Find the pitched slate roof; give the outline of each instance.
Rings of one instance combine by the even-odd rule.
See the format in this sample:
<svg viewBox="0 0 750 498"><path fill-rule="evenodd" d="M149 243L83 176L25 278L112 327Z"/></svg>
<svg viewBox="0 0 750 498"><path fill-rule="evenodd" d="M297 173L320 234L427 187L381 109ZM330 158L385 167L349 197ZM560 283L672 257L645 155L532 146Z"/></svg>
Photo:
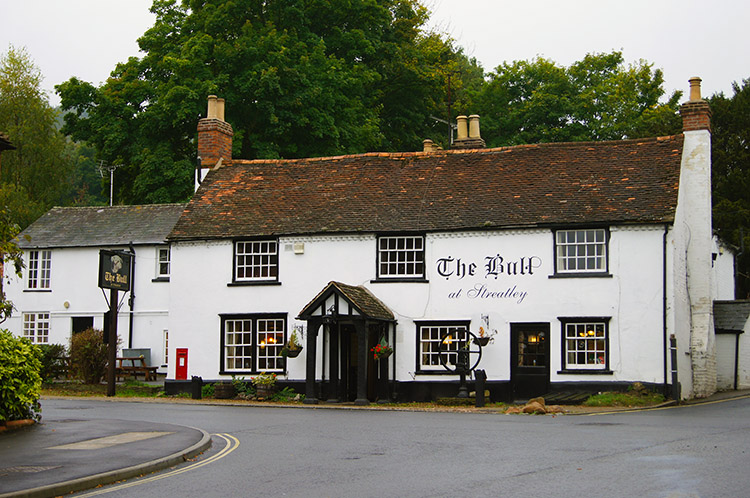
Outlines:
<svg viewBox="0 0 750 498"><path fill-rule="evenodd" d="M166 238L183 211L185 204L166 204L162 205L146 205L99 207L56 207L47 212L19 234L19 247L24 248L93 247L127 245L131 242L135 245L164 243Z"/></svg>
<svg viewBox="0 0 750 498"><path fill-rule="evenodd" d="M714 325L716 332L722 332L726 333L731 332L744 332L745 325L750 317L750 301L746 300L737 300L733 301L714 301Z"/></svg>
<svg viewBox="0 0 750 498"><path fill-rule="evenodd" d="M358 155L290 160L237 160L209 173L168 238L175 240L331 233L464 230L563 224L620 223L660 223L673 221L676 205L683 135L669 137L590 143L555 143L486 149L404 153L371 153Z"/></svg>
<svg viewBox="0 0 750 498"><path fill-rule="evenodd" d="M345 299L355 308L359 311L364 318L387 321L395 320L392 311L366 288L362 286L355 286L346 284L339 282L331 281L326 286L312 301L305 306L298 316L308 318L314 314L315 309L333 293L337 293Z"/></svg>

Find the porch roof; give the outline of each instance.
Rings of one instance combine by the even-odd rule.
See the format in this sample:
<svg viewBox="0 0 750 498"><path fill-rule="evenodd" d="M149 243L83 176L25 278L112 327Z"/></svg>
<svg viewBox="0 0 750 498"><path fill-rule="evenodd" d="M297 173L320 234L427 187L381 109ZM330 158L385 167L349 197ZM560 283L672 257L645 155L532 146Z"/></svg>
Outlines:
<svg viewBox="0 0 750 498"><path fill-rule="evenodd" d="M750 317L750 300L735 300L731 301L714 301L714 328L717 333L743 333L747 322Z"/></svg>
<svg viewBox="0 0 750 498"><path fill-rule="evenodd" d="M327 311L326 303L330 302L332 297L337 297L344 299L354 313L349 312L340 316L358 317L382 321L393 321L395 317L391 310L368 290L363 286L354 286L339 282L331 281L317 294L313 300L300 311L298 319L307 320L313 318L325 316ZM338 305L335 310L340 313Z"/></svg>

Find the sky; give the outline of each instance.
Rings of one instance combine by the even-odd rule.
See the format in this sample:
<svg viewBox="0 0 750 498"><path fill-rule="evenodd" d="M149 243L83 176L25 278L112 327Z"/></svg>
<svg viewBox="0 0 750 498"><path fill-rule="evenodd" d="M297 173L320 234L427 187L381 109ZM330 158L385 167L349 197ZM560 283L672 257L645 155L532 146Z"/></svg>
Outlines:
<svg viewBox="0 0 750 498"><path fill-rule="evenodd" d="M732 96L732 84L750 77L750 38L745 34L750 20L750 3L745 0L616 0L422 0L433 13L429 26L449 35L488 72L504 62L544 57L566 67L589 53L608 53L614 50L622 50L626 63L635 63L642 59L663 70L667 95L678 89L687 95L689 77L702 77L703 96L709 96L720 91ZM117 63L126 61L130 56L142 56L136 41L155 21L149 10L152 0L0 0L0 53L5 53L11 45L17 48L25 47L44 77L43 85L53 106L60 103L52 88L73 76L96 85L103 83Z"/></svg>

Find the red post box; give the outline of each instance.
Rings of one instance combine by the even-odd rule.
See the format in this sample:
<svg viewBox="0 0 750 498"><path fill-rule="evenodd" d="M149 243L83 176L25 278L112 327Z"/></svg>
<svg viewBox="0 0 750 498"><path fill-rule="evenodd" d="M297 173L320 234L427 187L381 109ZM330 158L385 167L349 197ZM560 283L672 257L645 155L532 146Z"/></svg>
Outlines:
<svg viewBox="0 0 750 498"><path fill-rule="evenodd" d="M177 361L176 365L175 378L178 380L187 380L188 368L188 348L176 348L176 357Z"/></svg>

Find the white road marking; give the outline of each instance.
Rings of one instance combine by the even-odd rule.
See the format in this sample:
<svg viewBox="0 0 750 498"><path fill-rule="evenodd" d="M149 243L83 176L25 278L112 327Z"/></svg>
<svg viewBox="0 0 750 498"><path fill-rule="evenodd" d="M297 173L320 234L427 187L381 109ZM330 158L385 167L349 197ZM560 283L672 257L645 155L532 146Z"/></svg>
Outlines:
<svg viewBox="0 0 750 498"><path fill-rule="evenodd" d="M149 432L128 432L112 436L103 437L74 443L50 447L46 449L63 450L92 450L101 449L121 444L145 440L166 435L174 434L174 432L164 432L153 431Z"/></svg>

